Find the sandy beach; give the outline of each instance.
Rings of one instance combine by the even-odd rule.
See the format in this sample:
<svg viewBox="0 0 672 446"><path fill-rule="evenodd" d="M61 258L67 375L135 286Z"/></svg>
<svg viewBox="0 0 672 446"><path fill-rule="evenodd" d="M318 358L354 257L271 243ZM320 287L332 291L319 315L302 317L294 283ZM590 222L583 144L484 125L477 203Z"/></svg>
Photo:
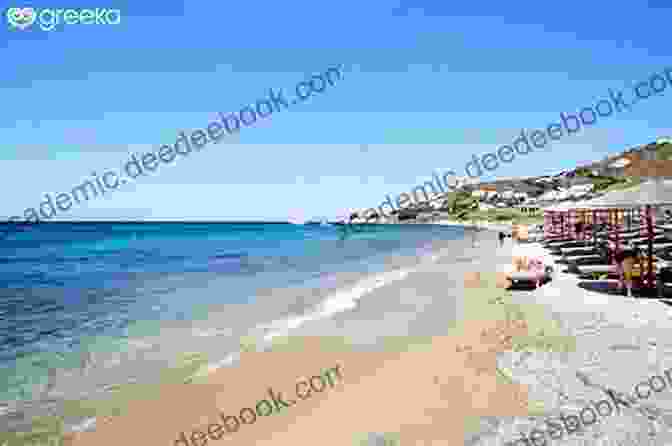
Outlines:
<svg viewBox="0 0 672 446"><path fill-rule="evenodd" d="M472 229L475 226L482 230L497 231L501 231L510 232L512 228L512 224L508 223L494 223L486 221L465 222L449 220L442 220L435 223L440 225L459 226Z"/></svg>
<svg viewBox="0 0 672 446"><path fill-rule="evenodd" d="M562 273L538 290L506 292L502 287L501 273L510 267L513 242L509 239L500 248L494 231L480 231L476 248L470 238L436 245L415 268L380 286L370 286L355 307L324 319L307 321L263 346L269 350L244 352L236 366L213 369L187 384L164 384L154 395L135 399L118 415L96 420L95 428L68 435L67 445L114 445L130 441L148 445L286 444L375 445L377 435L398 441L397 445L480 445L527 444L519 437L562 413L578 413L587 402L605 399L605 388L627 393L639 382L672 367L670 343L665 338L672 325L672 312L661 302L601 295L578 288L576 278ZM562 439L567 444L670 444L672 391L667 390ZM271 397L282 393L286 406ZM265 408L275 404L275 411L265 416Z"/></svg>
<svg viewBox="0 0 672 446"><path fill-rule="evenodd" d="M218 413L236 414L265 396L267 388L281 389L290 396L297 380L339 364L343 379L335 387L278 414L262 418L253 424L212 442L243 444L316 444L352 444L363 435L377 432L398 433L402 444L458 444L463 440L465 421L485 416L525 415L525 387L502 379L495 371L496 356L507 348L500 338L526 336L527 327L497 317L469 320L479 315L461 297L481 290L472 275L477 271L492 272L510 257L510 247L497 248L495 233L482 232L479 248L472 248L469 239L438 248L417 269L399 281L370 291L354 310L341 312L330 318L308 322L291 331L290 346L269 352L243 354L239 366L215 370L197 383L163 387L160 399L134 402L127 412L106 423L98 423L94 431L75 435L74 444L117 444L127 438L127 432L135 432L133 439L147 445L174 444L183 431L188 439L193 435L203 444L197 431L207 432L209 424L218 423ZM456 263L453 255L457 243L463 256ZM488 305L486 296L480 296L481 305Z"/></svg>

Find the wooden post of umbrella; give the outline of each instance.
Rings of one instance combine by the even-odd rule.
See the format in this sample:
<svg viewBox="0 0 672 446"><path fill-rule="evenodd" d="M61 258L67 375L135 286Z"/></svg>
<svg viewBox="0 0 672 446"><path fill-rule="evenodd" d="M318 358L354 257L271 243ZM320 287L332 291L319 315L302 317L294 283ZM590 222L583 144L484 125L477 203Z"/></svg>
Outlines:
<svg viewBox="0 0 672 446"><path fill-rule="evenodd" d="M646 205L646 220L648 240L648 264L647 285L650 289L652 287L654 282L653 267L653 240L654 234L653 230L652 213L652 209L651 205Z"/></svg>
<svg viewBox="0 0 672 446"><path fill-rule="evenodd" d="M621 246L620 235L618 230L618 226L619 225L615 224L611 227L613 227L615 231L615 240L614 259L615 264L616 262L616 255L618 251L619 253ZM609 217L616 217L617 219L617 214L618 210L617 210L613 213L613 215L611 210L606 211L610 214ZM623 285L623 283L620 284Z"/></svg>

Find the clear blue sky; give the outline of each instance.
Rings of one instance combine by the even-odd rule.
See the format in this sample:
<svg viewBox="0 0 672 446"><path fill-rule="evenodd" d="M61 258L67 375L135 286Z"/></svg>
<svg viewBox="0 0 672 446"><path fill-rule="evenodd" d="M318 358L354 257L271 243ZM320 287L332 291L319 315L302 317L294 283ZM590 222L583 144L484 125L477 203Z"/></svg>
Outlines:
<svg viewBox="0 0 672 446"><path fill-rule="evenodd" d="M2 133L0 156L0 219L23 214L24 208L38 205L46 192L66 192L94 172L119 167L131 151L140 152L174 142L178 131L204 127L221 112L234 111L264 95L270 87L290 90L306 76L339 64L345 67L344 79L323 93L204 149L170 165L161 165L152 176L58 215L60 219L286 219L290 216L336 215L345 209L378 206L388 193L393 197L450 168L461 174L472 153L483 154L515 139L521 128L543 128L563 111L574 111L608 96L608 89L629 89L632 83L672 65L668 33L672 4L663 0L598 3L570 0L558 3L473 1L461 2L430 1L246 2L112 2L105 3L122 11L121 25L66 26L59 31L8 31L4 17L0 37L0 126ZM519 157L495 171L496 176L533 175L551 172L671 134L672 85L663 94L637 104L631 112L616 114L572 136L565 136L547 150ZM96 7L95 3L27 1L15 6L52 7Z"/></svg>

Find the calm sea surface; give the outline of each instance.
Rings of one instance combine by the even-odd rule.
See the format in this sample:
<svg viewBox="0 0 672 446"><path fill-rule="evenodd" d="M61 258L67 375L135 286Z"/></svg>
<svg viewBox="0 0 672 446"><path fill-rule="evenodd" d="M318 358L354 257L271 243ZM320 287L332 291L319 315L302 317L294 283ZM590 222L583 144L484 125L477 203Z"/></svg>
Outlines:
<svg viewBox="0 0 672 446"><path fill-rule="evenodd" d="M264 223L50 223L30 226L0 241L0 400L30 397L30 385L43 378L49 369L68 363L78 364L82 351L92 351L91 340L104 336L108 339L127 339L134 336L128 327L194 319L221 304L265 304L257 301L257 290L299 286L342 271L380 272L385 270L385 259L392 255L416 254L432 241L462 238L462 228L422 225L369 225L356 232L334 226L330 227Z"/></svg>

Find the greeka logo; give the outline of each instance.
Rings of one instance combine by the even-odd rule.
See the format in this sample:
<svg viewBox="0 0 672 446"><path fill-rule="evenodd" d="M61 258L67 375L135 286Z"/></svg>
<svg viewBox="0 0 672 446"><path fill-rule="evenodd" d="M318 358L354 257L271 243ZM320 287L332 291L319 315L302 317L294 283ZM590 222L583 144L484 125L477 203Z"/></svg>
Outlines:
<svg viewBox="0 0 672 446"><path fill-rule="evenodd" d="M8 8L6 15L10 26L24 30L29 27L35 22L36 18L35 12L33 8Z"/></svg>
<svg viewBox="0 0 672 446"><path fill-rule="evenodd" d="M10 29L27 30L36 22L43 31L53 31L59 24L68 25L108 25L119 24L121 21L121 13L119 9L107 9L103 8L87 9L56 9L46 8L38 11L28 6L23 8L7 8L6 15Z"/></svg>

